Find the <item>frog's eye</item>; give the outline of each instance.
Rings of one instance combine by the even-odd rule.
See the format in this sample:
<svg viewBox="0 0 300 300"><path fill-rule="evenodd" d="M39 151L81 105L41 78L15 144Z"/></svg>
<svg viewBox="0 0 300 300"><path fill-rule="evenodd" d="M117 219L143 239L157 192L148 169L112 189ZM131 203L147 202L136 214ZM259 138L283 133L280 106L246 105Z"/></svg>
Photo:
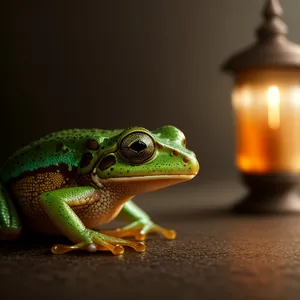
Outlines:
<svg viewBox="0 0 300 300"><path fill-rule="evenodd" d="M153 156L155 149L154 143L151 137L147 134L143 132L134 132L129 134L121 141L118 153L122 159L127 161L133 164L140 164L145 162L149 160Z"/></svg>

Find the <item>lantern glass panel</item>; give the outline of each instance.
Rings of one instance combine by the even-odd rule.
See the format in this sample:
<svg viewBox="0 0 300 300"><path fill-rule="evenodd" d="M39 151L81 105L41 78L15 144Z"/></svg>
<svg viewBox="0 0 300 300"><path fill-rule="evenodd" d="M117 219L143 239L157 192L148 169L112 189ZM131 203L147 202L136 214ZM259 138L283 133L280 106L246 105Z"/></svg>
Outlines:
<svg viewBox="0 0 300 300"><path fill-rule="evenodd" d="M238 73L232 95L232 102L236 132L236 163L239 170L244 173L252 173L261 174L275 172L300 172L300 72L296 70L256 70Z"/></svg>

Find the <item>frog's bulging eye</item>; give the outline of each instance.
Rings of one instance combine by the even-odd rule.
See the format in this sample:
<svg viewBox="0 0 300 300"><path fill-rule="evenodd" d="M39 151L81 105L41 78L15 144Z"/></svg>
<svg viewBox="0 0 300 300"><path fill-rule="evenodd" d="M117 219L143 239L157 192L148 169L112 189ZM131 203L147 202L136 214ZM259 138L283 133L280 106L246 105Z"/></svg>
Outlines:
<svg viewBox="0 0 300 300"><path fill-rule="evenodd" d="M151 137L147 134L143 132L133 132L128 135L121 141L118 153L122 159L127 161L133 164L140 164L145 162L149 160L153 156L155 149L154 143Z"/></svg>

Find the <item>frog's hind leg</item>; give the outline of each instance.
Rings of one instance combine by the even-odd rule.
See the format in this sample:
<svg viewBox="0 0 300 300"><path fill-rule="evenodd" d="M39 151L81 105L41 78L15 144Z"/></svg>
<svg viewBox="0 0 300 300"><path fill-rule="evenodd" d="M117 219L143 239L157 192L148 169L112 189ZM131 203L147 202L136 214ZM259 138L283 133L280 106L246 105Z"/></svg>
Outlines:
<svg viewBox="0 0 300 300"><path fill-rule="evenodd" d="M124 205L118 217L120 219L131 222L131 223L124 227L113 230L105 231L101 231L101 233L120 238L133 237L137 240L144 241L150 233L157 233L163 235L166 239L171 240L176 239L176 233L174 230L166 229L154 223L148 215L131 200L128 200Z"/></svg>
<svg viewBox="0 0 300 300"><path fill-rule="evenodd" d="M0 240L12 240L17 239L21 231L21 222L18 215L14 204L11 198L4 187L3 186L1 182L0 184Z"/></svg>
<svg viewBox="0 0 300 300"><path fill-rule="evenodd" d="M61 254L75 250L86 250L92 252L99 250L106 250L110 251L115 255L122 254L124 250L123 246L130 247L139 252L145 251L146 247L144 243L140 242L123 240L118 238L107 236L87 228L72 208L78 205L82 206L87 205L92 201L100 198L97 190L89 186L80 186L78 187L70 187L53 190L40 195L40 202L41 206L52 222L60 231L64 235L70 239L75 244L71 246L65 245L54 245L51 250L55 254Z"/></svg>

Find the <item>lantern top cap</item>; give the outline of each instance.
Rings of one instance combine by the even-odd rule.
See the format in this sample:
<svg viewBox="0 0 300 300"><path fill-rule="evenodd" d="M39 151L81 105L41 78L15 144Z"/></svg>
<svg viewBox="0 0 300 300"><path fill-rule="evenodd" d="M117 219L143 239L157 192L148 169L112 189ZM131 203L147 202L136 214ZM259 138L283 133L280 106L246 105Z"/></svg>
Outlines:
<svg viewBox="0 0 300 300"><path fill-rule="evenodd" d="M237 73L251 69L285 69L296 68L300 70L300 45L293 43L287 39L288 28L281 18L283 11L281 6L278 0L267 0L267 1L262 12L263 22L256 30L256 36L257 38L255 43L238 53L229 58L222 67L223 72L224 71Z"/></svg>

